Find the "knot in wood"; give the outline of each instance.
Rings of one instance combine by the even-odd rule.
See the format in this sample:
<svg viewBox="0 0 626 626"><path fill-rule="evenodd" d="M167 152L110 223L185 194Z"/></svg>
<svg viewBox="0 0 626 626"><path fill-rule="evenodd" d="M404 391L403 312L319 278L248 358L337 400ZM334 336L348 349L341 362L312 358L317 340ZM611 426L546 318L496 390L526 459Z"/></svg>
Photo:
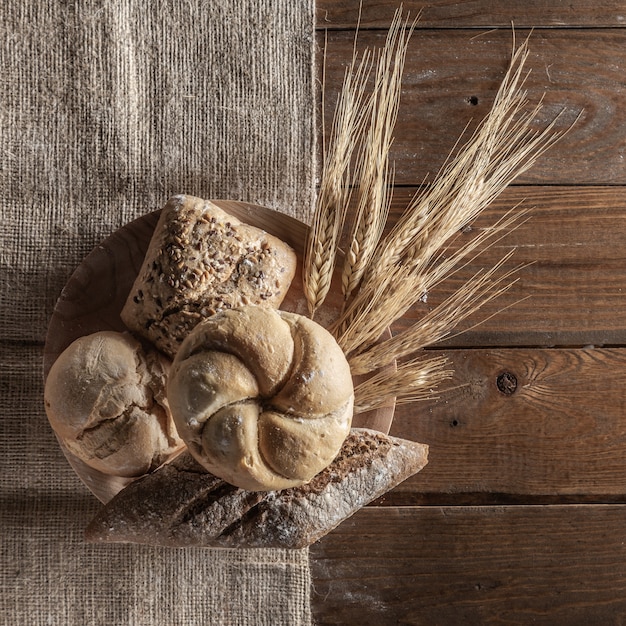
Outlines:
<svg viewBox="0 0 626 626"><path fill-rule="evenodd" d="M512 395L516 391L517 387L517 378L513 373L509 372L502 372L497 378L496 382L498 390L505 395Z"/></svg>

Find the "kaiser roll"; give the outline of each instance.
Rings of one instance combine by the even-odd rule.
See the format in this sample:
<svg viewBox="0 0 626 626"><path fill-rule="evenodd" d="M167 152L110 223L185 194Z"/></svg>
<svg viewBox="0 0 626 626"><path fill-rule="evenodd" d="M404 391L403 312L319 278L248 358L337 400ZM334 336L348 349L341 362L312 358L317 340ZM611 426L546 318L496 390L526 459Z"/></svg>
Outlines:
<svg viewBox="0 0 626 626"><path fill-rule="evenodd" d="M168 399L178 431L196 460L211 473L236 486L250 490L277 490L302 485L309 481L335 458L350 430L354 397L351 373L343 352L329 332L306 317L261 306L248 306L223 311L200 323L184 341L173 363L168 385Z"/></svg>

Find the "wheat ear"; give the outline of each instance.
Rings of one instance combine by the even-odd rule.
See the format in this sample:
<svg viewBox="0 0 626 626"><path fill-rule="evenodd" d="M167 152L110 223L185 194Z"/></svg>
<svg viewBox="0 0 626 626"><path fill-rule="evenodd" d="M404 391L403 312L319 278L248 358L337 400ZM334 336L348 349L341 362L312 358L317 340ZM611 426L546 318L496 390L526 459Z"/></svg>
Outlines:
<svg viewBox="0 0 626 626"><path fill-rule="evenodd" d="M345 257L342 275L342 288L344 299L348 300L353 291L357 288L363 274L373 255L386 223L391 199L389 190L393 183L393 176L390 172L389 155L399 106L402 76L409 42L417 20L409 26L408 21L403 25L400 8L393 18L383 49L378 55L368 130L364 133L363 146L359 153L356 182L358 198L354 221L348 239L350 243Z"/></svg>
<svg viewBox="0 0 626 626"><path fill-rule="evenodd" d="M365 88L371 69L371 54L367 51L357 61L356 47L351 63L347 69L335 111L328 148L325 152L320 184L313 219L306 241L303 262L303 288L311 318L322 304L330 288L341 233L350 198L350 164L359 140L369 108L365 96Z"/></svg>
<svg viewBox="0 0 626 626"><path fill-rule="evenodd" d="M372 289L360 290L352 304L356 313L345 330L338 338L338 342L346 354L352 357L368 349L375 344L391 322L400 318L406 311L420 300L442 280L450 277L474 261L481 251L494 244L513 229L522 223L526 217L526 212L512 209L490 227L486 228L451 254L446 255L444 250L437 251L430 271L426 273L415 271L415 267L409 263L399 263L389 268L386 274L380 274Z"/></svg>
<svg viewBox="0 0 626 626"><path fill-rule="evenodd" d="M432 399L434 390L443 382L451 378L452 371L446 369L447 361L446 357L436 357L432 358L419 358L399 364L395 372L379 371L370 378L355 386L355 414L379 408L385 405L391 398L395 398L397 404L402 404L419 400Z"/></svg>
<svg viewBox="0 0 626 626"><path fill-rule="evenodd" d="M541 131L532 131L531 127L540 110L540 104L527 113L523 108L527 99L522 87L524 81L523 66L528 54L526 41L514 53L509 67L491 110L482 124L456 156L450 158L433 182L411 202L398 224L383 241L379 252L373 257L357 295L341 315L332 329L338 341L347 353L358 351L374 342L380 329L392 323L468 254L475 250L477 243L466 245L451 255L444 264L440 263L442 250L451 237L471 221L503 191L514 178L532 166L539 156L563 134L554 129L558 117ZM363 325L364 311L368 311L368 328ZM409 286L401 285L403 278L411 282Z"/></svg>
<svg viewBox="0 0 626 626"><path fill-rule="evenodd" d="M486 303L500 296L512 287L516 281L514 277L524 265L501 274L500 270L515 252L511 251L496 264L487 270L480 270L471 278L439 305L407 329L388 339L378 342L365 351L351 357L349 361L352 374L359 375L369 373L390 364L394 361L416 353L448 337L460 322L476 312Z"/></svg>

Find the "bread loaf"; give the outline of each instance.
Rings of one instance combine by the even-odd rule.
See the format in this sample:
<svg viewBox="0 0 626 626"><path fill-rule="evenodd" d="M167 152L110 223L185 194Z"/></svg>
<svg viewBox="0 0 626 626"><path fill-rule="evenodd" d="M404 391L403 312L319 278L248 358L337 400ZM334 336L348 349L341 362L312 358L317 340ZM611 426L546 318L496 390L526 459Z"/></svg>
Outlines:
<svg viewBox="0 0 626 626"><path fill-rule="evenodd" d="M427 446L373 431L353 429L345 441L337 458L308 484L280 491L252 492L239 489L204 471L187 452L150 475L140 479L127 487L102 508L86 529L85 538L91 542L127 542L175 547L192 546L302 548L316 541L358 510L423 468L427 462Z"/></svg>
<svg viewBox="0 0 626 626"><path fill-rule="evenodd" d="M289 246L277 238L257 228L243 223L210 202L190 196L179 195L171 198L162 210L143 263L121 313L121 318L128 328L149 340L160 350L172 358L185 337L198 322L222 309L248 304L259 304L278 307L287 293L295 272L297 256Z"/></svg>
<svg viewBox="0 0 626 626"><path fill-rule="evenodd" d="M140 476L156 468L184 446L176 431L165 395L166 377L170 362L154 350L145 352L139 342L127 333L103 331L77 339L63 352L51 367L46 382L44 395L46 411L51 425L68 450L91 467L106 474L124 477Z"/></svg>
<svg viewBox="0 0 626 626"><path fill-rule="evenodd" d="M198 325L183 343L173 363L168 388L168 398L178 431L197 461L207 470L234 485L250 490L269 490L282 489L306 483L334 459L350 429L354 396L350 369L342 351L328 331L306 317L258 305L223 311Z"/></svg>

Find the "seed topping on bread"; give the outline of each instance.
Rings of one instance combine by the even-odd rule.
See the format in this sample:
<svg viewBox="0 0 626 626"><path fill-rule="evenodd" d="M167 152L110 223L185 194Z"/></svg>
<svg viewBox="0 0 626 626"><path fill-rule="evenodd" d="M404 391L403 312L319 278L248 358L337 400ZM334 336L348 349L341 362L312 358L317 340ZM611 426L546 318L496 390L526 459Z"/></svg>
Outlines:
<svg viewBox="0 0 626 626"><path fill-rule="evenodd" d="M190 196L174 196L164 207L143 263L121 314L122 319L129 328L155 344L162 351L173 358L184 338L200 321L222 310L250 304L260 304L277 308L285 297L295 273L296 259L294 251L284 242L260 229L243 223L210 202Z"/></svg>

